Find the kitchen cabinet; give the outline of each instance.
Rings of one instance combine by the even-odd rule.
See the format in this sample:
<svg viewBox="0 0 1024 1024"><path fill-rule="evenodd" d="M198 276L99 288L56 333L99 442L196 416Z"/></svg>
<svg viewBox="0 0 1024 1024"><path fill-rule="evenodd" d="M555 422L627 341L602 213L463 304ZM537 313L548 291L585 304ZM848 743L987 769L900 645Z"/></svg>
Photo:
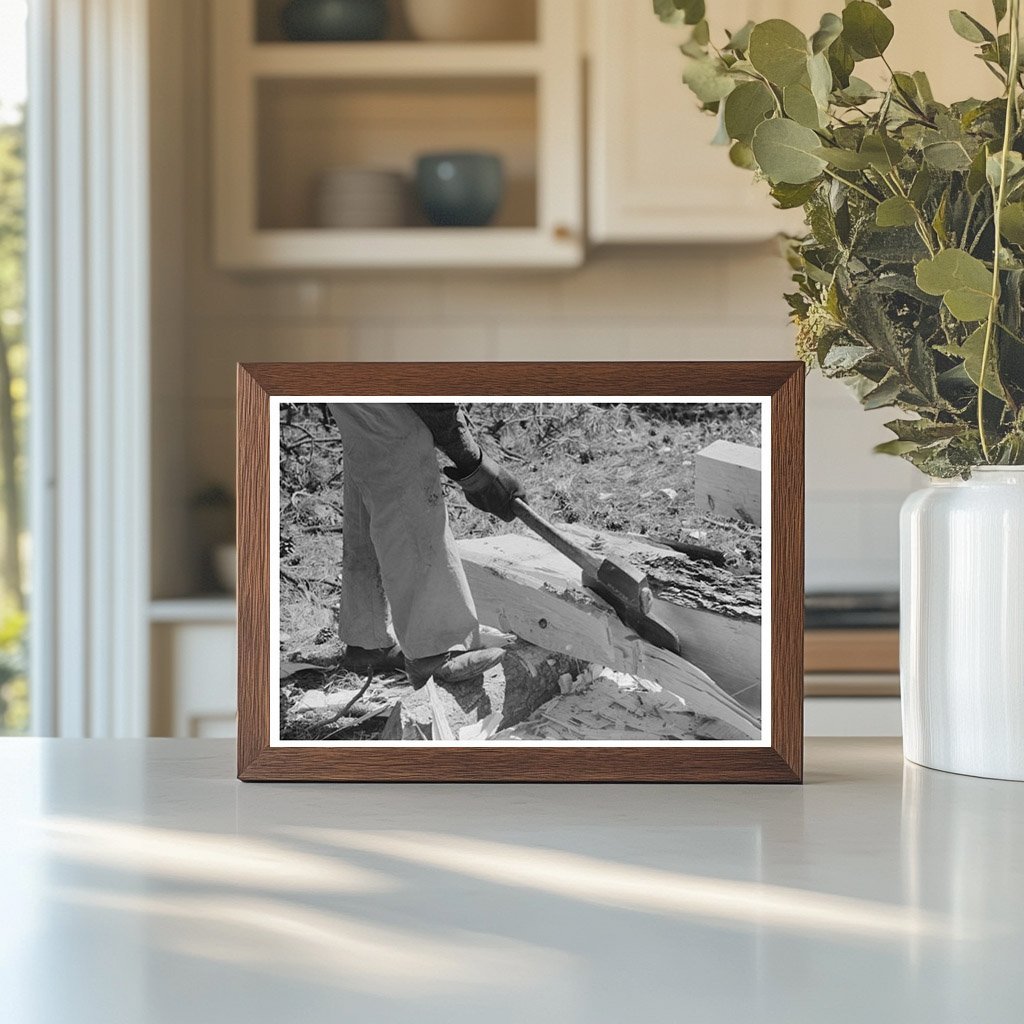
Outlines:
<svg viewBox="0 0 1024 1024"><path fill-rule="evenodd" d="M185 738L219 738L235 736L236 702L236 612L234 599L227 596L153 601L150 608L151 636L151 735Z"/></svg>
<svg viewBox="0 0 1024 1024"><path fill-rule="evenodd" d="M751 174L729 163L727 148L710 145L716 130L715 120L700 111L690 91L680 82L684 61L677 46L689 35L688 27L663 25L653 14L649 3L624 3L620 0L589 0L588 95L589 232L592 243L744 241L766 239L782 231L799 229L800 213L775 211L764 183L753 182ZM820 10L822 0L744 0L721 5L708 4L713 33L742 26L747 20L780 17L809 23L797 8Z"/></svg>
<svg viewBox="0 0 1024 1024"><path fill-rule="evenodd" d="M764 183L753 182L751 174L730 164L726 148L709 145L716 129L715 120L701 113L681 78L684 62L677 48L690 31L684 26L665 26L653 15L650 3L618 0L588 0L588 195L589 236L593 243L690 243L758 240L802 228L801 212L774 210ZM945 101L994 94L999 85L973 56L971 45L953 34L945 8L924 0L901 0L886 11L897 29L888 57L895 67L928 71L937 98ZM724 28L736 29L751 19L786 18L810 34L817 26L821 13L844 6L827 0L709 0L707 7L713 35L719 39ZM988 24L993 19L989 0L969 0L958 5ZM859 64L858 75L877 81L887 74L880 61Z"/></svg>
<svg viewBox="0 0 1024 1024"><path fill-rule="evenodd" d="M217 265L231 270L357 267L534 267L578 265L583 257L582 70L578 4L564 0L518 0L536 6L533 38L483 42L422 42L403 34L373 42L294 42L283 39L277 26L278 0L218 0L212 6L212 116L214 247ZM410 186L417 157L424 152L469 150L497 153L504 163L506 192L495 223L486 227L431 227L409 194L402 226L343 228L321 226L313 197L326 174L339 168L399 172Z"/></svg>

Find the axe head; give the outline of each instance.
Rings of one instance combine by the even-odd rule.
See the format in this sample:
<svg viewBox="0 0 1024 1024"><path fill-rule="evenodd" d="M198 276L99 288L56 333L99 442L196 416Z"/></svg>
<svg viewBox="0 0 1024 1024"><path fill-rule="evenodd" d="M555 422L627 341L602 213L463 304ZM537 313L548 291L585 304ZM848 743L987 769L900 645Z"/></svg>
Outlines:
<svg viewBox="0 0 1024 1024"><path fill-rule="evenodd" d="M639 636L658 647L682 655L678 637L670 628L651 613L653 595L645 573L633 566L613 559L604 558L595 574L584 572L583 583L602 597L610 604L622 621L636 631Z"/></svg>

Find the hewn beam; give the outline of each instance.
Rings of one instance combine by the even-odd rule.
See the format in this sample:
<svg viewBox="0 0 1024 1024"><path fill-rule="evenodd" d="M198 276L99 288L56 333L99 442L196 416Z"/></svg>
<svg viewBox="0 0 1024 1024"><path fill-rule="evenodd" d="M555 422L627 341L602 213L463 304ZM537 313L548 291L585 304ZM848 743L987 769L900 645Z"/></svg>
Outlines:
<svg viewBox="0 0 1024 1024"><path fill-rule="evenodd" d="M727 693L702 670L685 659L647 643L626 627L604 601L582 586L580 569L541 541L520 535L499 536L460 541L460 552L481 621L542 647L650 680L683 698L692 710L724 721L751 739L760 739L760 718Z"/></svg>
<svg viewBox="0 0 1024 1024"><path fill-rule="evenodd" d="M683 656L703 671L728 693L760 715L762 658L761 587L759 578L737 575L730 570L663 548L655 547L628 535L602 533L579 525L559 527L579 544L596 553L623 559L644 570L648 577L654 596L653 610L679 637Z"/></svg>
<svg viewBox="0 0 1024 1024"><path fill-rule="evenodd" d="M728 441L718 440L697 454L695 462L696 500L698 508L724 518L732 518L758 524L761 520L761 449Z"/></svg>

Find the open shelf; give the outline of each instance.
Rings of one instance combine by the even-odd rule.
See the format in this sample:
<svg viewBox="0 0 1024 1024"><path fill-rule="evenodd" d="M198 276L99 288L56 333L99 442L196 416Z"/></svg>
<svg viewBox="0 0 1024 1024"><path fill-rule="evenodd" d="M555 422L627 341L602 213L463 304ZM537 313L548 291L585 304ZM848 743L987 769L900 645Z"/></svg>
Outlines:
<svg viewBox="0 0 1024 1024"><path fill-rule="evenodd" d="M531 268L576 266L581 261L572 238L548 240L533 229L482 228L478 229L412 228L406 229L373 231L301 230L267 230L253 233L234 262L230 252L224 254L223 265L241 268L262 267L302 270L322 268L361 268L372 267L413 269L423 267L469 268L490 267Z"/></svg>
<svg viewBox="0 0 1024 1024"><path fill-rule="evenodd" d="M228 269L322 269L360 267L569 267L583 260L582 174L582 83L577 5L561 0L525 0L536 22L531 39L501 42L436 43L412 41L401 27L397 38L380 42L302 43L280 41L278 0L220 0L212 7L214 104L212 120L215 192L214 241L217 264ZM505 191L501 207L489 226L469 229L431 227L412 198L416 160L421 154L453 151L494 153L503 161ZM342 169L368 169L402 174L411 199L403 216L388 208L379 221L402 225L356 230L321 226L315 198L326 173ZM351 222L367 222L370 212L359 207Z"/></svg>
<svg viewBox="0 0 1024 1024"><path fill-rule="evenodd" d="M488 76L537 75L542 68L543 52L535 43L454 43L383 42L379 43L313 43L300 45L289 43L264 44L250 47L245 59L253 75L259 78L286 77L295 78L370 77L399 79L417 76Z"/></svg>
<svg viewBox="0 0 1024 1024"><path fill-rule="evenodd" d="M474 149L499 155L505 170L505 195L492 226L464 231L460 238L504 228L537 228L537 119L535 79L496 80L358 80L347 79L277 80L259 82L257 102L258 174L258 228L262 230L324 229L316 220L315 197L322 174L336 167L363 167L397 172L405 177L408 196L404 227L378 229L388 233L430 228L415 199L414 178L417 157L427 152ZM445 235L454 229L436 229Z"/></svg>
<svg viewBox="0 0 1024 1024"><path fill-rule="evenodd" d="M315 44L289 41L285 39L281 23L281 13L289 0L244 0L250 5L254 15L253 29L249 39L260 44L270 44L284 42L291 46L307 47ZM502 16L507 23L507 30L502 33L502 41L508 42L533 41L537 40L537 16L538 0L502 0L503 7ZM383 41L357 42L357 46L372 47L395 41L421 42L416 39L406 11L405 0L388 0L388 27ZM569 0L557 0L563 4Z"/></svg>

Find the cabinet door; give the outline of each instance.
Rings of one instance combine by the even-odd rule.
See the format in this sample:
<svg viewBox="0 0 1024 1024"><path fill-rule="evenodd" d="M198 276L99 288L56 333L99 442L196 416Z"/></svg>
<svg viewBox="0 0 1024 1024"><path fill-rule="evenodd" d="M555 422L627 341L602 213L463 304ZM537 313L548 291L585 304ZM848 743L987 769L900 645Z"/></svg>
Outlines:
<svg viewBox="0 0 1024 1024"><path fill-rule="evenodd" d="M800 213L775 211L764 185L730 163L725 148L709 145L716 129L715 120L700 113L693 97L680 80L684 62L677 48L689 32L686 27L662 25L653 13L650 0L587 0L590 31L589 231L592 242L702 242L766 238L780 231L800 231ZM945 7L930 0L901 0L886 12L896 24L896 35L888 55L895 68L928 71L937 97L943 101L998 94L998 83L974 57L972 45L954 35ZM714 38L720 38L723 28L738 29L747 19L786 18L811 34L825 10L842 11L837 0L708 0L708 14ZM988 24L993 20L990 0L964 0L956 4ZM888 77L880 61L861 63L857 73L877 83Z"/></svg>
<svg viewBox="0 0 1024 1024"><path fill-rule="evenodd" d="M727 148L710 144L716 130L715 120L699 111L696 101L680 79L685 62L678 49L690 29L660 23L647 0L588 0L590 29L589 228L592 242L705 242L767 238L781 231L799 230L802 218L773 209L765 183L755 183L750 173L730 164ZM804 28L817 24L817 15L800 17L796 7L823 10L828 0L731 0L727 3L708 3L712 32L719 38L724 28L736 29L749 20L776 16L792 18Z"/></svg>
<svg viewBox="0 0 1024 1024"><path fill-rule="evenodd" d="M279 39L272 28L262 28L258 14L274 9L276 0L218 0L211 4L212 70L213 237L218 265L226 269L330 269L372 267L563 267L582 263L584 242L581 42L578 5L572 0L535 0L538 27L534 39L447 43L394 38L380 41L301 43ZM507 187L494 223L484 228L430 227L419 205L393 200L374 226L324 226L314 198L331 169L357 167L396 172L412 193L417 159L425 152L462 150L494 152L504 161ZM404 192L391 181L390 195Z"/></svg>

